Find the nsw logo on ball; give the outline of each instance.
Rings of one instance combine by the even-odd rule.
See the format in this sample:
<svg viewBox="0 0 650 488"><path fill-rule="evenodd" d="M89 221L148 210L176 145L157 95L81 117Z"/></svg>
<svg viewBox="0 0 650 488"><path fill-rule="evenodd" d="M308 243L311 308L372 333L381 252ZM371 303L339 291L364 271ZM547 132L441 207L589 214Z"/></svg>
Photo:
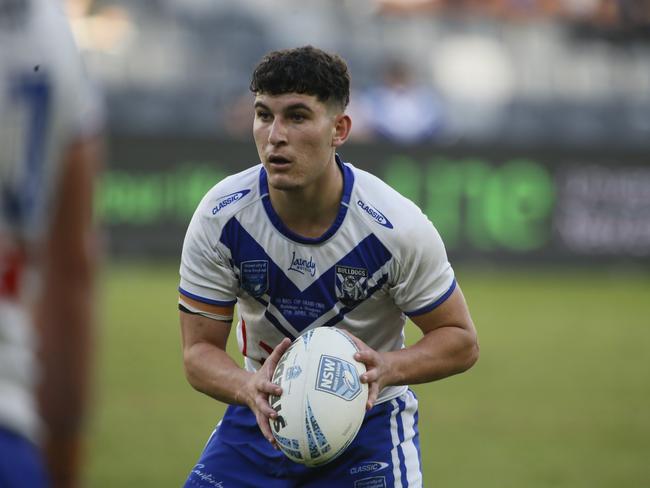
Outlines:
<svg viewBox="0 0 650 488"><path fill-rule="evenodd" d="M326 355L322 355L318 366L316 390L326 392L332 394L345 400L350 401L357 397L361 391L361 385L357 371L355 366L351 363L342 359Z"/></svg>

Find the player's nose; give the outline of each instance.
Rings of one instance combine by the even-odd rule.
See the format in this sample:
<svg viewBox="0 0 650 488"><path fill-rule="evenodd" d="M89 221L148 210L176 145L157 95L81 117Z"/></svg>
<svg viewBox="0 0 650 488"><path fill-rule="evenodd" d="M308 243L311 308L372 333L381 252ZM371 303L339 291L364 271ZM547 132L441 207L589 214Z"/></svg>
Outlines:
<svg viewBox="0 0 650 488"><path fill-rule="evenodd" d="M286 127L279 118L276 118L271 125L269 132L268 140L270 144L275 145L281 144L287 142L287 134Z"/></svg>

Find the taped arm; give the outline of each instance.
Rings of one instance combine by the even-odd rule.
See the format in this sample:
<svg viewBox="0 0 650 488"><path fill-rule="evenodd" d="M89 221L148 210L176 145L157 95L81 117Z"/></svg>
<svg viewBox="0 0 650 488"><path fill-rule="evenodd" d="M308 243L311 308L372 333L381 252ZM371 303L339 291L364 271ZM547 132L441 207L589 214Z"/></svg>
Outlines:
<svg viewBox="0 0 650 488"><path fill-rule="evenodd" d="M269 418L277 418L277 412L270 407L268 400L269 394L280 395L282 390L271 382L271 375L278 361L290 344L290 340L286 338L277 345L259 370L253 374L238 366L225 350L232 322L211 319L206 314L213 316L232 315L232 307L223 307L208 305L183 297L184 301L191 306L197 308L202 312L180 311L184 363L186 376L190 384L197 390L215 399L226 403L246 405L253 411L260 429L267 440L275 444L269 425Z"/></svg>
<svg viewBox="0 0 650 488"><path fill-rule="evenodd" d="M221 306L206 304L182 295L179 300L182 345L185 374L188 381L195 389L217 400L230 404L241 403L238 397L238 392L251 374L240 367L229 355L226 351L227 342L232 324L233 306Z"/></svg>

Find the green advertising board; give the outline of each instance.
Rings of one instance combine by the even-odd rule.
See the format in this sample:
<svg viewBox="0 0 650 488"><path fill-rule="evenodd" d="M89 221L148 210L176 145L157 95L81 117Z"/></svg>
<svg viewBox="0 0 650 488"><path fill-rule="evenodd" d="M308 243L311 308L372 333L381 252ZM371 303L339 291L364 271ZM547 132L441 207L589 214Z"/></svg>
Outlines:
<svg viewBox="0 0 650 488"><path fill-rule="evenodd" d="M341 150L341 158L375 174L418 205L439 230L450 253L459 258L474 257L504 260L537 259L543 260L646 259L650 256L650 167L643 155L591 154L572 151L511 150L363 145L349 144ZM253 144L205 140L158 138L115 138L111 141L108 167L102 178L97 199L97 213L108 235L109 250L116 255L178 256L186 227L197 204L209 188L228 175L257 164Z"/></svg>

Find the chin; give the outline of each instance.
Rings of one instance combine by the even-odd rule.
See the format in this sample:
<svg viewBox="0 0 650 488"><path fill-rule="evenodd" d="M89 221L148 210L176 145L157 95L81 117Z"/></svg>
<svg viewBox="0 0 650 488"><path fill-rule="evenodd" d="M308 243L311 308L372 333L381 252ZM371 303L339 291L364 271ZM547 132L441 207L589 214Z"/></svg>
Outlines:
<svg viewBox="0 0 650 488"><path fill-rule="evenodd" d="M286 178L270 177L269 176L268 181L269 186L270 186L276 190L285 191L290 191L299 189L302 186L297 182Z"/></svg>

